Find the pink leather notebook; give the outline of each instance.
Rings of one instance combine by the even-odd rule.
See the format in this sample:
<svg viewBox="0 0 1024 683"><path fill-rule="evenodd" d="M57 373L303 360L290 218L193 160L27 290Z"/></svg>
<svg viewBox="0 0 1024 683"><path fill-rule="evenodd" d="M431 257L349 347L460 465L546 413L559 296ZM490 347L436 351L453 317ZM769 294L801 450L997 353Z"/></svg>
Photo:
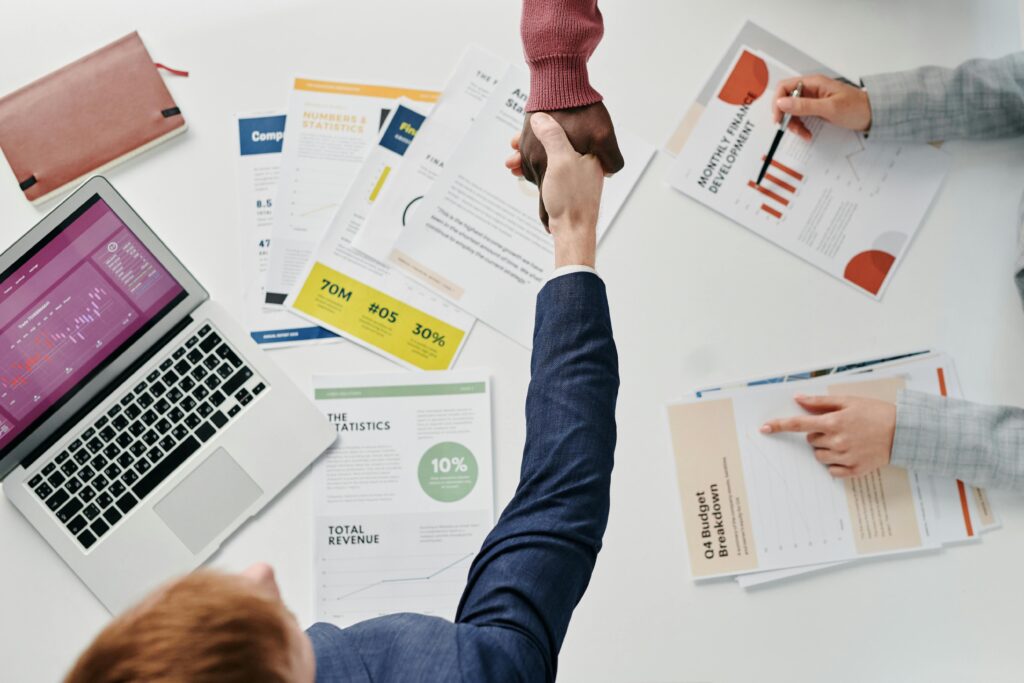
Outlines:
<svg viewBox="0 0 1024 683"><path fill-rule="evenodd" d="M5 96L0 101L0 147L27 199L33 202L42 202L78 184L88 176L99 173L184 131L187 124L138 34L132 33Z"/></svg>

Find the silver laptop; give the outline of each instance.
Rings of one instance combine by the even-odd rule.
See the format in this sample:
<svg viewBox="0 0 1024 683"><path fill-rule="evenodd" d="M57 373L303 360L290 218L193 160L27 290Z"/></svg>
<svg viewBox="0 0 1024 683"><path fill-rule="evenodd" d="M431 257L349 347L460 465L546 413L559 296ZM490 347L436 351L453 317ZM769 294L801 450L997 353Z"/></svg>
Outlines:
<svg viewBox="0 0 1024 683"><path fill-rule="evenodd" d="M4 493L109 610L119 612L167 578L191 570L208 558L244 521L256 514L333 442L336 433L311 402L217 304L106 180L98 176L88 181L0 257L0 472Z"/></svg>

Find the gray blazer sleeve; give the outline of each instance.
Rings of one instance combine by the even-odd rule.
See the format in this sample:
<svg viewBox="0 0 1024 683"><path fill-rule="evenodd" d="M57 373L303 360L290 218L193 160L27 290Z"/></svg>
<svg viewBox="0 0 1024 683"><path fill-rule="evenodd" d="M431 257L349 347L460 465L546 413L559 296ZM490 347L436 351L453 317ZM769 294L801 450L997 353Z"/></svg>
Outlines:
<svg viewBox="0 0 1024 683"><path fill-rule="evenodd" d="M976 486L1024 491L1024 409L1004 406L989 406L912 391L902 391L898 399L896 427L892 451L892 464L905 468L959 479Z"/></svg>
<svg viewBox="0 0 1024 683"><path fill-rule="evenodd" d="M907 71L869 76L862 79L870 101L872 113L870 136L878 139L926 142L967 138L998 138L1024 134L1024 52L1018 52L996 59L977 59L968 61L954 69L929 66Z"/></svg>

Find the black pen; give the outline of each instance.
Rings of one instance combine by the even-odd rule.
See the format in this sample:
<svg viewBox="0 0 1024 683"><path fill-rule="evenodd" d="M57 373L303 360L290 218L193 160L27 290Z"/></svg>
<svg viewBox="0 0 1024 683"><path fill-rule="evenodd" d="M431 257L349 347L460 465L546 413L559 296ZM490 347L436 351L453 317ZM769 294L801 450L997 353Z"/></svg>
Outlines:
<svg viewBox="0 0 1024 683"><path fill-rule="evenodd" d="M764 160L764 162L757 179L756 184L760 185L772 161L774 155L785 131L792 117L792 113L785 113L783 117L779 128L775 136L771 146ZM798 98L802 95L803 81L797 83L796 87L790 95L794 98Z"/></svg>

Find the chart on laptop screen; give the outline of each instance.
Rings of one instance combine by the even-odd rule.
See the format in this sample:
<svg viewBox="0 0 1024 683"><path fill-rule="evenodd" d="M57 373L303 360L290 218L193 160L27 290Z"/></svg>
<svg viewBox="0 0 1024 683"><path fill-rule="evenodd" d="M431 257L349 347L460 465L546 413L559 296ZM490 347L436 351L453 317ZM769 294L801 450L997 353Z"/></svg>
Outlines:
<svg viewBox="0 0 1024 683"><path fill-rule="evenodd" d="M55 235L15 270L5 275L0 289L0 448L66 395L138 331L164 311L184 290L102 199L96 198L90 206Z"/></svg>

